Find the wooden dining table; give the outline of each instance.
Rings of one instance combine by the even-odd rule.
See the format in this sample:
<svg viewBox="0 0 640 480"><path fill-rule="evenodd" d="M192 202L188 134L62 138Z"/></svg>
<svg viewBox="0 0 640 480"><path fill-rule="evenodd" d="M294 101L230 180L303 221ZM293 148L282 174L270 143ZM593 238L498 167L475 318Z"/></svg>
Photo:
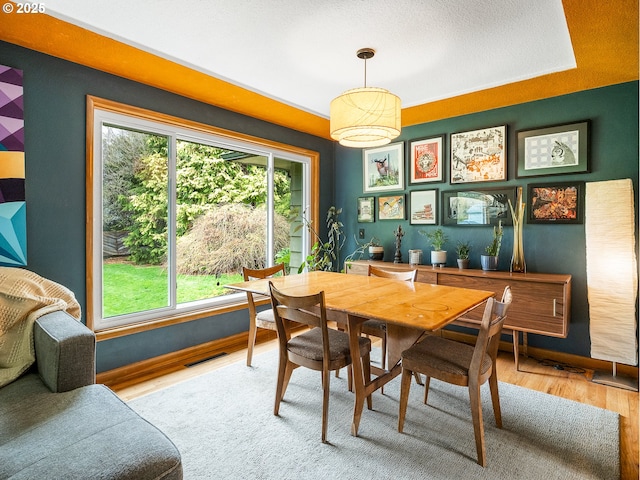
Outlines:
<svg viewBox="0 0 640 480"><path fill-rule="evenodd" d="M412 345L426 332L437 331L493 296L494 292L422 283L414 283L393 279L319 271L229 284L225 288L269 296L269 282L285 294L303 296L324 291L328 319L347 326L353 362L353 379L355 398L351 434L357 436L365 400L376 390L401 373L401 353ZM362 323L369 319L384 321L387 326L388 369L370 368L375 378L364 378L362 364L360 360L358 340Z"/></svg>

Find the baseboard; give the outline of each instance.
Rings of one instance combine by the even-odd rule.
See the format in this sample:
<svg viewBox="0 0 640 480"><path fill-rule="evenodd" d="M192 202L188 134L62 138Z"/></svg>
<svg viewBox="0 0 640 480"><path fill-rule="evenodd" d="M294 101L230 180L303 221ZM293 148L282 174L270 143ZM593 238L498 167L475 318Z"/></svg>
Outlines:
<svg viewBox="0 0 640 480"><path fill-rule="evenodd" d="M184 368L185 366L222 353L228 353L247 348L248 336L247 332L237 334L184 349L148 359L96 374L96 382L109 386L147 377L164 374ZM258 329L255 343L261 343L277 338L274 331Z"/></svg>

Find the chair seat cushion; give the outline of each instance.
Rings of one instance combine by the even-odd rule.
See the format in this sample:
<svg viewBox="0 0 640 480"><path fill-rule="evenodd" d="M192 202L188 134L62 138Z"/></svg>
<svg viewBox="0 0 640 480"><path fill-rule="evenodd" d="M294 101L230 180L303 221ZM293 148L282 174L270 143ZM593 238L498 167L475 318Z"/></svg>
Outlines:
<svg viewBox="0 0 640 480"><path fill-rule="evenodd" d="M386 322L375 320L366 320L362 325L362 330L365 334L368 331L373 331L382 333L386 332L387 327L386 326Z"/></svg>
<svg viewBox="0 0 640 480"><path fill-rule="evenodd" d="M276 330L275 317L272 309L268 309L260 311L256 315L256 325L261 328L265 328L269 329Z"/></svg>
<svg viewBox="0 0 640 480"><path fill-rule="evenodd" d="M295 354L308 359L316 361L321 361L323 357L322 338L322 333L320 328L315 328L294 337L288 343L288 350ZM335 361L342 358L346 359L350 358L349 337L347 333L332 329L328 329L330 357L331 361ZM359 340L360 350L360 354L363 355L371 350L371 340L360 336Z"/></svg>
<svg viewBox="0 0 640 480"><path fill-rule="evenodd" d="M428 336L402 353L402 364L404 368L437 378L443 373L450 376L467 377L474 350L474 346L433 335ZM481 373L487 372L492 366L490 355L485 355L481 369Z"/></svg>

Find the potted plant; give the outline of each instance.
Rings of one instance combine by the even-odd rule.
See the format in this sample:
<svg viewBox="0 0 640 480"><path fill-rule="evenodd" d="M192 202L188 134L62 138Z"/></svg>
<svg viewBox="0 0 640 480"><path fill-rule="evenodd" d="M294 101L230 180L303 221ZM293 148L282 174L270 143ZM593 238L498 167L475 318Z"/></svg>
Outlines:
<svg viewBox="0 0 640 480"><path fill-rule="evenodd" d="M494 226L493 231L493 240L485 249L485 254L481 255L481 265L483 270L497 270L498 266L498 260L503 233L503 228L500 220L498 226Z"/></svg>
<svg viewBox="0 0 640 480"><path fill-rule="evenodd" d="M369 258L372 260L383 260L384 256L384 247L380 245L377 239L374 236L368 244L367 243L367 247L369 254Z"/></svg>
<svg viewBox="0 0 640 480"><path fill-rule="evenodd" d="M446 263L446 251L441 249L448 239L441 227L432 231L426 231L422 230L418 232L426 237L429 241L434 250L431 253L431 261L432 265L444 266Z"/></svg>
<svg viewBox="0 0 640 480"><path fill-rule="evenodd" d="M368 242L360 244L354 234L354 239L357 246L355 250L345 258L345 262L348 266L350 262L361 259L367 252L370 260L383 260L384 254L384 247L380 245L379 240L375 236Z"/></svg>
<svg viewBox="0 0 640 480"><path fill-rule="evenodd" d="M460 269L464 269L468 268L469 264L469 256L471 248L470 244L471 243L467 241L463 242L459 241L456 247L457 261L458 266Z"/></svg>

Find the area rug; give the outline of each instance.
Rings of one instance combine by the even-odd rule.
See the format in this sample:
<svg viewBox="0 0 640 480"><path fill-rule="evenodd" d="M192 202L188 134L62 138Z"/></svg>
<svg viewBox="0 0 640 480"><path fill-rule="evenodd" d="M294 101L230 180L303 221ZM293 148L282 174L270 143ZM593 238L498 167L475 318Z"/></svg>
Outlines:
<svg viewBox="0 0 640 480"><path fill-rule="evenodd" d="M131 401L129 405L170 437L182 453L185 479L400 479L619 479L619 421L617 413L503 383L499 385L503 419L503 430L495 427L488 386L482 386L488 467L482 468L477 463L467 390L434 380L430 383L429 406L422 403L423 388L413 382L403 434L397 431L399 376L386 386L383 393L373 394L373 410L364 410L357 438L349 435L354 400L346 385L346 371L338 378L332 376L329 412L328 444L321 444L321 380L320 373L301 368L294 371L278 416L273 415L277 353L272 351L253 358L254 367L247 367L243 361Z"/></svg>

